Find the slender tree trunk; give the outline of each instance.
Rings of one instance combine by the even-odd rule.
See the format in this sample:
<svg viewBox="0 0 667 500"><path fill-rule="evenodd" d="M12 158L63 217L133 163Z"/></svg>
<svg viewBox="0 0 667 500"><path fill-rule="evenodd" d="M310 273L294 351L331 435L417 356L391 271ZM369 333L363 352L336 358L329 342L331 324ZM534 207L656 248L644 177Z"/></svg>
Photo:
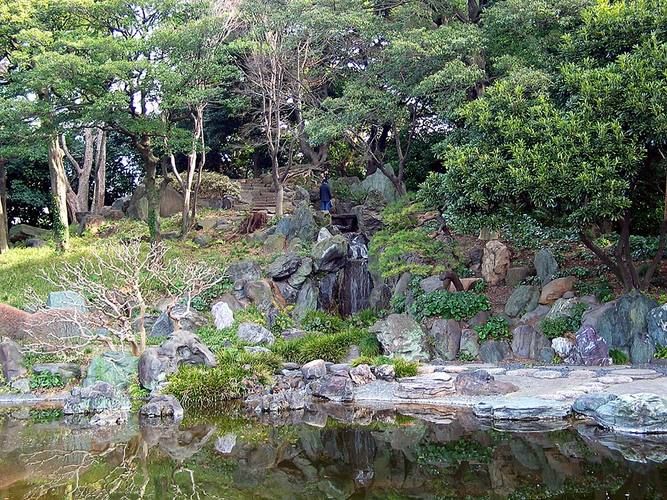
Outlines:
<svg viewBox="0 0 667 500"><path fill-rule="evenodd" d="M193 136L191 150L188 159L187 171L185 177L181 179L183 198L181 237L184 238L187 234L195 220L196 212L196 193L194 196L194 204L193 201L193 183L195 175L198 170L198 146L204 144L203 139L203 116L204 106L197 106L191 115L193 120ZM198 191L201 173L199 173L196 190ZM199 172L203 167L204 157L202 156Z"/></svg>
<svg viewBox="0 0 667 500"><path fill-rule="evenodd" d="M58 135L53 135L49 143L48 154L48 161L51 185L52 207L52 221L55 240L58 251L66 251L69 246L69 230L67 213L68 209L67 202L67 190L68 182L65 171L63 158L65 154L60 146Z"/></svg>
<svg viewBox="0 0 667 500"><path fill-rule="evenodd" d="M106 185L106 172L107 150L107 132L99 128L97 132L96 145L97 153L95 169L96 173L92 205L92 211L97 212L101 211L105 205Z"/></svg>
<svg viewBox="0 0 667 500"><path fill-rule="evenodd" d="M9 248L8 241L8 227L7 204L7 182L6 163L4 159L0 157L0 254L7 252Z"/></svg>
<svg viewBox="0 0 667 500"><path fill-rule="evenodd" d="M135 141L135 146L141 155L144 162L145 179L145 183L148 205L148 218L147 223L149 227L150 240L154 243L160 241L160 194L156 180L159 160L153 153L150 137L145 134Z"/></svg>
<svg viewBox="0 0 667 500"><path fill-rule="evenodd" d="M282 217L284 212L283 205L284 191L283 184L280 178L279 173L279 164L277 155L277 151L271 151L272 173L272 179L274 188L276 193L275 196L275 202L276 216Z"/></svg>

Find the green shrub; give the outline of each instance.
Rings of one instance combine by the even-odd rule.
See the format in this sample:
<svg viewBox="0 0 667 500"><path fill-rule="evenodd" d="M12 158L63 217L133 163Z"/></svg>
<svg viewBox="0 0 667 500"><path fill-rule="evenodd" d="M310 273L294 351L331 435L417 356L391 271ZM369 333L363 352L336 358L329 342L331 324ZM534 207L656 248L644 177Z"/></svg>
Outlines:
<svg viewBox="0 0 667 500"><path fill-rule="evenodd" d="M341 331L345 326L345 321L341 318L323 311L309 311L301 322L301 327L308 332L333 333Z"/></svg>
<svg viewBox="0 0 667 500"><path fill-rule="evenodd" d="M393 312L399 314L403 314L406 310L406 297L404 293L398 293L393 295L391 299L390 306Z"/></svg>
<svg viewBox="0 0 667 500"><path fill-rule="evenodd" d="M462 362L472 362L476 360L476 357L469 353L464 351L459 351L458 356L457 354L457 359Z"/></svg>
<svg viewBox="0 0 667 500"><path fill-rule="evenodd" d="M222 281L192 299L192 307L201 313L209 310L214 300L233 289L233 284L230 280L224 279Z"/></svg>
<svg viewBox="0 0 667 500"><path fill-rule="evenodd" d="M413 306L414 315L420 320L426 317L438 316L447 319L454 319L458 321L472 318L481 311L487 311L491 309L489 301L485 296L472 292L458 292L437 291L433 292L419 294L415 299Z"/></svg>
<svg viewBox="0 0 667 500"><path fill-rule="evenodd" d="M221 353L218 367L208 369L200 366L182 365L178 372L169 377L165 392L174 395L184 406L193 407L207 407L214 406L228 400L238 399L246 396L251 388L269 385L272 380L272 375L282 364L274 354L264 353L255 354L237 350L231 349Z"/></svg>
<svg viewBox="0 0 667 500"><path fill-rule="evenodd" d="M582 317L588 306L582 302L574 306L571 311L569 316L563 316L551 319L543 319L540 324L540 328L542 332L547 338L552 339L559 337L563 337L566 333L576 333L581 326Z"/></svg>
<svg viewBox="0 0 667 500"><path fill-rule="evenodd" d="M280 311L276 317L273 325L270 330L275 334L279 334L286 330L293 328L295 326L295 322L293 318L289 314L289 309L284 311Z"/></svg>
<svg viewBox="0 0 667 500"><path fill-rule="evenodd" d="M656 351L654 355L655 359L667 359L667 346L656 346Z"/></svg>
<svg viewBox="0 0 667 500"><path fill-rule="evenodd" d="M360 328L366 328L371 326L378 321L378 315L371 309L364 309L353 315L347 319L346 323L350 326Z"/></svg>
<svg viewBox="0 0 667 500"><path fill-rule="evenodd" d="M34 390L37 389L47 389L60 388L66 386L59 373L53 373L46 371L38 374L37 373L33 373L30 379L30 388Z"/></svg>
<svg viewBox="0 0 667 500"><path fill-rule="evenodd" d="M304 337L290 341L278 340L271 348L272 351L283 357L286 361L298 363L302 364L315 359L320 359L331 362L338 362L344 358L348 353L350 346L354 344L359 345L369 333L361 329L349 328L336 333L324 334L310 333Z"/></svg>
<svg viewBox="0 0 667 500"><path fill-rule="evenodd" d="M601 302L609 302L615 298L615 294L611 285L606 277L602 276L592 281L586 281L580 280L575 284L575 288L579 293L581 295L593 295Z"/></svg>
<svg viewBox="0 0 667 500"><path fill-rule="evenodd" d="M378 356L382 351L382 346L375 335L370 333L367 333L361 337L358 344L359 346L361 356Z"/></svg>
<svg viewBox="0 0 667 500"><path fill-rule="evenodd" d="M512 335L509 329L509 324L506 318L499 316L491 316L485 324L476 326L475 329L478 335L480 342L482 342L488 339L511 339Z"/></svg>
<svg viewBox="0 0 667 500"><path fill-rule="evenodd" d="M352 361L352 366L356 367L362 364L366 364L372 366L377 366L387 364L394 366L395 373L397 378L417 376L419 365L419 361L409 361L402 358L393 358L385 356L362 356Z"/></svg>
<svg viewBox="0 0 667 500"><path fill-rule="evenodd" d="M609 353L614 365L619 365L628 364L629 360L628 356L622 351L617 349L610 349Z"/></svg>

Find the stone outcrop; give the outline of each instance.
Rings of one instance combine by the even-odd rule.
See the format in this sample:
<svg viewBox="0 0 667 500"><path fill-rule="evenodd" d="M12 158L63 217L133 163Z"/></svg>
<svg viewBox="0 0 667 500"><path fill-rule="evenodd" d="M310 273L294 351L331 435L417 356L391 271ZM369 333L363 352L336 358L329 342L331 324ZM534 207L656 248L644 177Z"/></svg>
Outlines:
<svg viewBox="0 0 667 500"><path fill-rule="evenodd" d="M82 388L74 388L69 397L64 403L63 412L66 415L71 415L82 414L89 415L100 414L104 412L115 411L125 412L130 410L131 406L129 398L117 388L112 385L105 382L98 382L91 386Z"/></svg>
<svg viewBox="0 0 667 500"><path fill-rule="evenodd" d="M505 307L505 314L512 318L520 317L536 309L539 304L540 292L537 287L529 285L519 285L513 292L509 298Z"/></svg>
<svg viewBox="0 0 667 500"><path fill-rule="evenodd" d="M456 359L460 348L462 331L458 322L452 319L448 320L439 318L432 321L429 328L429 335L432 339L435 355L445 360L450 361Z"/></svg>
<svg viewBox="0 0 667 500"><path fill-rule="evenodd" d="M237 336L239 340L251 344L261 344L272 345L275 341L275 337L267 328L255 323L242 323L237 330Z"/></svg>
<svg viewBox="0 0 667 500"><path fill-rule="evenodd" d="M139 358L128 353L111 351L102 354L94 358L88 368L87 375L83 383L84 387L91 386L98 382L106 382L116 387L125 389L134 381L137 374Z"/></svg>
<svg viewBox="0 0 667 500"><path fill-rule="evenodd" d="M396 397L403 399L430 399L439 398L451 395L455 392L454 380L452 376L446 373L435 373L427 377L423 376L407 377L401 379L395 393Z"/></svg>
<svg viewBox="0 0 667 500"><path fill-rule="evenodd" d="M537 331L533 327L526 325L521 325L513 330L513 336L511 345L513 354L518 357L538 360L544 363L550 363L555 353L548 338L543 334Z"/></svg>
<svg viewBox="0 0 667 500"><path fill-rule="evenodd" d="M5 338L0 343L0 365L5 380L10 382L15 379L21 377L27 373L27 371L23 363L24 357L18 344L10 339Z"/></svg>
<svg viewBox="0 0 667 500"><path fill-rule="evenodd" d="M542 248L536 255L534 259L534 266L541 283L543 286L552 281L557 274L559 269L559 266L552 252L547 248Z"/></svg>
<svg viewBox="0 0 667 500"><path fill-rule="evenodd" d="M375 334L382 345L385 352L392 356L404 358L408 360L424 360L428 357L423 348L423 338L424 334L419 324L409 316L404 314L391 314L388 317L377 322L369 330Z"/></svg>
<svg viewBox="0 0 667 500"><path fill-rule="evenodd" d="M317 243L313 246L311 254L313 259L313 265L315 270L321 272L336 272L344 266L347 260L349 248L348 240L342 235L337 235Z"/></svg>
<svg viewBox="0 0 667 500"><path fill-rule="evenodd" d="M494 286L499 284L504 281L510 266L510 252L506 245L497 240L492 240L485 245L482 263L481 272L484 279L489 285Z"/></svg>
<svg viewBox="0 0 667 500"><path fill-rule="evenodd" d="M228 303L220 301L214 304L211 309L211 313L213 317L214 323L218 330L223 330L230 327L234 324L234 314L231 308Z"/></svg>
<svg viewBox="0 0 667 500"><path fill-rule="evenodd" d="M166 379L168 375L176 372L181 365L186 364L213 367L217 365L215 357L208 347L202 343L198 337L190 332L184 331L177 331L158 348L149 348L141 355L138 366L139 381L142 387L152 391L159 387Z"/></svg>
<svg viewBox="0 0 667 500"><path fill-rule="evenodd" d="M569 277L558 278L548 282L543 288L539 300L539 304L551 304L562 297L563 295L572 290L576 282L576 278L572 276L567 276Z"/></svg>
<svg viewBox="0 0 667 500"><path fill-rule="evenodd" d="M353 382L349 377L333 375L329 375L323 378L314 380L310 385L310 390L313 396L336 402L352 402L354 398L353 389Z"/></svg>
<svg viewBox="0 0 667 500"><path fill-rule="evenodd" d="M460 395L477 396L503 395L517 391L518 389L515 385L508 382L497 381L494 377L485 370L476 370L472 372L465 372L458 375L454 382L456 393Z"/></svg>
<svg viewBox="0 0 667 500"><path fill-rule="evenodd" d="M647 316L647 325L648 333L654 344L663 347L667 346L667 304L663 304L662 306L651 309Z"/></svg>
<svg viewBox="0 0 667 500"><path fill-rule="evenodd" d="M574 402L573 409L590 417L600 426L619 432L643 434L667 433L667 399L654 394L644 393L626 394L617 397L603 396L593 402L591 396L586 396L587 400Z"/></svg>
<svg viewBox="0 0 667 500"><path fill-rule="evenodd" d="M479 356L482 361L488 363L498 363L510 357L511 357L511 350L508 341L490 339L481 344L479 351Z"/></svg>
<svg viewBox="0 0 667 500"><path fill-rule="evenodd" d="M184 416L184 411L182 406L178 400L174 397L169 395L159 395L151 398L148 402L143 405L139 411L140 415L151 418L155 418L170 419L176 421L182 420Z"/></svg>

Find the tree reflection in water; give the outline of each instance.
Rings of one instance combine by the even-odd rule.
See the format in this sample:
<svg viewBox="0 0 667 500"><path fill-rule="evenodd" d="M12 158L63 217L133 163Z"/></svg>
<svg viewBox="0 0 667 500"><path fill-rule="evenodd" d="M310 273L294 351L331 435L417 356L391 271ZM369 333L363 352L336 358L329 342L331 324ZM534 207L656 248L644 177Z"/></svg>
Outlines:
<svg viewBox="0 0 667 500"><path fill-rule="evenodd" d="M127 425L96 428L89 427L85 420L63 419L55 412L53 421L25 410L0 413L0 498L313 498L383 498L390 495L403 497L538 498L562 497L599 498L628 495L632 498L659 498L667 489L667 439L658 436L624 437L582 425L571 429L534 429L528 432L495 431L468 413L430 412L414 416L385 412L371 412L330 405L314 412L256 419L227 408L187 419L179 426L160 421L132 420Z"/></svg>

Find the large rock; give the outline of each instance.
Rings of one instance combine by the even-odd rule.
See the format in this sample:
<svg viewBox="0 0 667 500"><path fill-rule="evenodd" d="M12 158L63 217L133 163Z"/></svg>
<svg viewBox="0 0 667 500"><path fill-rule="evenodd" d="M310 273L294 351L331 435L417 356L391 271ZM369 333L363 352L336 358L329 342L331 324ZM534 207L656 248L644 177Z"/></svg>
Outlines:
<svg viewBox="0 0 667 500"><path fill-rule="evenodd" d="M553 356L554 352L551 347L551 343L545 335L536 331L533 327L527 325L523 325L513 329L513 336L511 345L514 355L519 357L542 361L543 362L550 362Z"/></svg>
<svg viewBox="0 0 667 500"><path fill-rule="evenodd" d="M513 292L506 304L505 309L505 314L512 318L520 317L536 309L539 304L540 292L537 287L528 285L519 285Z"/></svg>
<svg viewBox="0 0 667 500"><path fill-rule="evenodd" d="M567 338L563 337L557 337L552 340L551 346L555 353L557 355L563 360L569 359L573 357L573 352L575 348L575 343L571 340Z"/></svg>
<svg viewBox="0 0 667 500"><path fill-rule="evenodd" d="M510 251L504 244L497 240L493 240L488 242L485 246L481 269L482 275L485 280L489 285L494 286L499 284L504 281L510 266Z"/></svg>
<svg viewBox="0 0 667 500"><path fill-rule="evenodd" d="M564 361L570 364L582 364L588 366L607 366L612 364L609 354L609 348L604 338L597 334L594 328L587 326L583 326L576 334L575 349L569 358Z"/></svg>
<svg viewBox="0 0 667 500"><path fill-rule="evenodd" d="M169 395L159 395L153 397L140 408L140 415L151 418L155 418L170 419L176 421L182 420L184 416L184 411L182 406L178 400L174 397Z"/></svg>
<svg viewBox="0 0 667 500"><path fill-rule="evenodd" d="M552 252L547 248L542 248L536 255L534 259L534 266L541 283L543 286L552 281L557 274L559 269L558 264Z"/></svg>
<svg viewBox="0 0 667 500"><path fill-rule="evenodd" d="M560 278L551 281L544 286L541 293L539 301L540 304L552 304L566 293L572 291L576 282L576 278L572 276Z"/></svg>
<svg viewBox="0 0 667 500"><path fill-rule="evenodd" d="M667 399L658 395L646 393L624 394L600 406L590 415L600 426L620 432L644 434L667 433Z"/></svg>
<svg viewBox="0 0 667 500"><path fill-rule="evenodd" d="M127 388L132 382L136 380L139 358L128 353L110 351L95 357L91 362L88 369L86 378L83 383L84 387L92 386L98 382L105 382L122 389Z"/></svg>
<svg viewBox="0 0 667 500"><path fill-rule="evenodd" d="M290 285L287 281L276 281L272 283L279 294L284 300L286 304L293 304L296 302L299 292L299 290ZM282 301L274 289L275 296L277 297L277 302L281 303Z"/></svg>
<svg viewBox="0 0 667 500"><path fill-rule="evenodd" d="M464 329L461 334L461 338L459 352L459 356L464 355L470 358L475 359L479 356L479 338L477 332L471 329Z"/></svg>
<svg viewBox="0 0 667 500"><path fill-rule="evenodd" d="M342 235L338 235L320 242L314 245L312 251L313 264L316 271L325 272L334 272L342 268L345 264L347 260L349 248L348 240Z"/></svg>
<svg viewBox="0 0 667 500"><path fill-rule="evenodd" d="M317 309L319 291L312 281L307 281L300 290L296 299L296 305L293 311L294 317L300 320L304 318L308 313Z"/></svg>
<svg viewBox="0 0 667 500"><path fill-rule="evenodd" d="M419 324L412 318L405 314L391 314L387 318L377 321L370 329L371 332L376 334L378 339L382 345L385 352L391 356L404 358L410 360L425 360L429 358L423 349L423 332Z"/></svg>
<svg viewBox="0 0 667 500"><path fill-rule="evenodd" d="M295 253L287 253L287 254L280 256L270 264L267 270L267 276L275 280L280 280L288 278L298 270L301 264L301 257Z"/></svg>
<svg viewBox="0 0 667 500"><path fill-rule="evenodd" d="M86 313L88 310L85 299L78 293L73 291L59 291L57 292L50 292L46 302L46 306L51 309L57 309L72 310L81 313Z"/></svg>
<svg viewBox="0 0 667 500"><path fill-rule="evenodd" d="M259 280L261 277L261 268L257 262L248 260L249 261L242 261L231 264L226 271L226 275L232 282L241 281L246 282Z"/></svg>
<svg viewBox="0 0 667 500"><path fill-rule="evenodd" d="M386 205L386 201L383 195L379 192L375 190L371 190L368 194L364 203L353 208L353 212L357 217L359 230L366 238L370 240L374 234L384 227L381 214Z"/></svg>
<svg viewBox="0 0 667 500"><path fill-rule="evenodd" d="M232 326L234 322L234 314L231 308L228 303L220 301L214 304L211 309L211 313L213 317L214 323L218 330L223 330L228 328Z"/></svg>
<svg viewBox="0 0 667 500"><path fill-rule="evenodd" d="M399 196L397 189L389 178L378 168L374 173L366 177L361 183L361 188L368 192L375 191L381 193L387 203L391 203L397 200ZM393 174L393 168L389 165L385 165L385 168Z"/></svg>
<svg viewBox="0 0 667 500"><path fill-rule="evenodd" d="M667 346L667 304L664 304L649 311L647 318L647 323L648 333L650 337L656 345L663 347Z"/></svg>
<svg viewBox="0 0 667 500"><path fill-rule="evenodd" d="M598 334L604 338L610 349L629 348L637 335L645 335L648 331L648 324L647 320L649 313L658 305L654 300L644 296L638 292L632 292L599 307L588 311L582 317L582 326L591 326Z"/></svg>
<svg viewBox="0 0 667 500"><path fill-rule="evenodd" d="M455 380L455 388L458 395L479 396L502 395L517 391L518 387L511 383L498 381L490 374L485 370L476 370L472 372L465 372L458 375Z"/></svg>
<svg viewBox="0 0 667 500"><path fill-rule="evenodd" d="M498 363L511 356L511 351L509 342L500 340L495 340L491 339L484 342L480 347L479 352L479 356L482 361L486 363Z"/></svg>
<svg viewBox="0 0 667 500"><path fill-rule="evenodd" d="M173 330L185 330L195 332L200 328L204 326L208 323L207 319L195 309L184 304L179 303L174 306L169 313L169 316L173 324Z"/></svg>
<svg viewBox="0 0 667 500"><path fill-rule="evenodd" d="M534 273L534 271L531 267L525 266L518 267L510 267L507 273L505 281L507 286L515 287L522 283L527 277Z"/></svg>
<svg viewBox="0 0 667 500"><path fill-rule="evenodd" d="M580 303L579 299L575 298L560 298L554 302L549 311L546 315L544 319L551 320L560 318L565 317L571 317L574 311L575 306Z"/></svg>
<svg viewBox="0 0 667 500"><path fill-rule="evenodd" d="M269 281L265 280L259 280L247 282L243 288L244 293L248 300L263 312L265 312L272 308L274 300L273 290Z"/></svg>
<svg viewBox="0 0 667 500"><path fill-rule="evenodd" d="M351 378L355 385L363 385L367 384L376 380L376 377L368 364L360 364L349 371L350 378Z"/></svg>
<svg viewBox="0 0 667 500"><path fill-rule="evenodd" d="M630 347L630 361L634 364L646 364L651 362L654 358L656 350L656 346L652 338L647 334L637 334L632 340Z"/></svg>
<svg viewBox="0 0 667 500"><path fill-rule="evenodd" d="M110 411L129 411L131 407L130 399L123 392L112 385L105 382L98 382L91 386L82 388L74 388L63 406L63 413L66 415L85 414L90 415L99 414Z"/></svg>
<svg viewBox="0 0 667 500"><path fill-rule="evenodd" d="M459 323L452 319L447 320L438 318L432 321L429 331L429 335L432 339L435 352L437 356L445 360L450 361L456 359L460 348L462 331Z"/></svg>
<svg viewBox="0 0 667 500"><path fill-rule="evenodd" d="M289 277L287 281L289 285L296 289L300 289L307 280L313 271L313 260L309 257L301 259L301 263L297 270Z"/></svg>
<svg viewBox="0 0 667 500"><path fill-rule="evenodd" d="M305 364L301 367L301 372L305 380L310 380L322 378L327 375L327 370L325 362L321 359L317 359L309 362Z"/></svg>
<svg viewBox="0 0 667 500"><path fill-rule="evenodd" d="M474 415L480 418L487 418L495 420L525 421L546 420L561 420L569 415L571 410L570 402L558 401L552 398L546 399L531 397L513 397L511 398L492 398L477 404L473 409Z"/></svg>
<svg viewBox="0 0 667 500"><path fill-rule="evenodd" d="M5 380L9 382L26 374L27 371L23 363L24 357L17 343L9 339L3 339L0 343L0 365L2 368L2 372Z"/></svg>
<svg viewBox="0 0 667 500"><path fill-rule="evenodd" d="M290 220L290 228L287 236L289 240L297 238L304 242L308 243L312 242L316 239L319 232L319 228L315 221L315 219L309 202L303 200L297 207Z"/></svg>
<svg viewBox="0 0 667 500"><path fill-rule="evenodd" d="M271 331L260 325L255 323L243 323L238 327L237 336L240 341L253 345L260 344L272 345L275 341L275 338Z"/></svg>
<svg viewBox="0 0 667 500"><path fill-rule="evenodd" d="M591 417L598 408L617 398L619 396L609 393L590 393L579 397L574 402L571 409L576 413Z"/></svg>
<svg viewBox="0 0 667 500"><path fill-rule="evenodd" d="M391 304L392 293L391 288L387 285L383 283L373 288L369 297L369 305L371 309L377 312L382 311L388 310Z"/></svg>
<svg viewBox="0 0 667 500"><path fill-rule="evenodd" d="M332 375L313 381L310 385L310 389L313 396L337 402L352 402L354 398L353 389L353 381L348 377Z"/></svg>
<svg viewBox="0 0 667 500"><path fill-rule="evenodd" d="M139 381L142 387L152 391L157 388L166 380L167 376L176 372L182 364L201 365L208 367L213 367L217 365L215 357L208 347L195 335L187 331L177 331L158 348L149 348L140 356L138 367Z"/></svg>
<svg viewBox="0 0 667 500"><path fill-rule="evenodd" d="M396 397L403 399L430 399L439 398L451 395L455 392L454 380L450 374L440 372L427 376L408 377L400 379L399 385L395 393Z"/></svg>
<svg viewBox="0 0 667 500"><path fill-rule="evenodd" d="M438 276L432 276L425 278L420 281L419 285L423 292L430 293L435 291L444 290L444 281Z"/></svg>
<svg viewBox="0 0 667 500"><path fill-rule="evenodd" d="M15 243L25 241L29 239L47 239L51 233L51 230L34 227L26 224L18 224L11 227L8 234L10 242Z"/></svg>

